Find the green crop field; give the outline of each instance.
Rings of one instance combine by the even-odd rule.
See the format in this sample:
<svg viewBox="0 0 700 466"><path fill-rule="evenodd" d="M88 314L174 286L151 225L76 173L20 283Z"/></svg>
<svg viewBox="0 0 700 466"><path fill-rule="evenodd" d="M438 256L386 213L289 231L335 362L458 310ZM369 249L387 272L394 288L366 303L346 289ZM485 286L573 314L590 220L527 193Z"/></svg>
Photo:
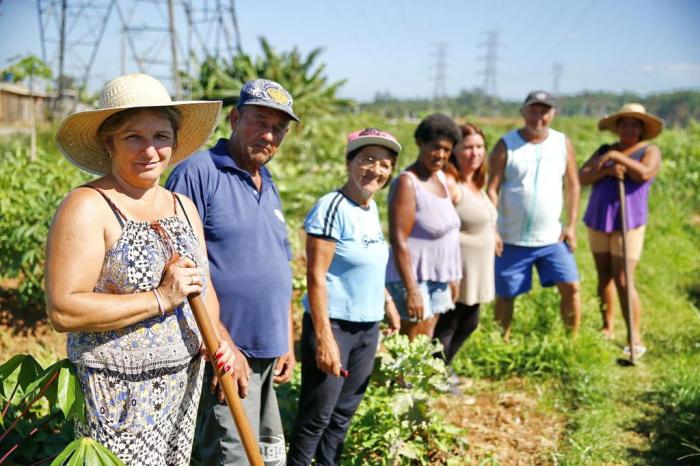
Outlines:
<svg viewBox="0 0 700 466"><path fill-rule="evenodd" d="M596 278L584 228L580 222L577 258L582 280L583 321L580 335L572 341L563 331L558 315L558 300L553 290L538 288L517 302L512 341L506 345L500 338L490 305L482 309L482 323L455 360L455 371L470 384L462 398L444 394L446 369L429 356L434 347L425 340L409 347L403 339L386 340L377 362L377 375L351 427L343 464L442 464L683 465L700 464L700 198L700 124L692 122L687 128L666 130L655 142L662 148L663 166L651 192L650 216L644 252L636 276L644 309L643 334L649 351L637 367L619 367L615 362L624 344L624 322L618 312L615 339L605 342L599 332L601 321L595 296ZM16 138L0 140L0 310L0 364L20 352L31 352L43 367L65 356L62 352L32 340L34 333L48 326L43 314L42 274L44 241L52 214L66 192L90 179L61 158L53 144L51 128L40 135L38 161L29 162L27 139ZM346 133L370 125L394 132L404 147L399 166L407 166L418 153L411 136L416 122L390 121L368 114L318 117L291 131L270 167L281 193L295 253L295 298L305 291L300 225L316 198L343 183L345 172L343 150ZM47 426L47 432L29 440L8 462L30 464L57 452L73 438L70 423L57 416ZM593 119L557 118L552 126L569 134L581 164L601 143L612 141L612 135L598 133ZM503 448L491 448L497 441L480 434L479 425L491 404L509 407L505 394L531 407L532 417L500 425ZM1 372L1 406L12 405L0 418L0 433L20 411L18 400L7 401L15 375ZM529 436L549 437L525 456L514 442L520 427L534 425L535 415L541 428L524 431ZM288 425L294 413L299 380L297 375L294 383L279 388L281 407ZM518 120L475 120L485 129L490 146ZM27 433L32 423L54 413L50 400L32 408L32 418L22 426ZM454 414L458 408L479 423L463 423ZM412 382L402 387L390 382L403 373ZM377 199L383 217L386 213L386 190ZM471 408L460 401L475 396L478 404ZM0 458L9 449L0 441ZM216 134L228 135L223 122ZM584 189L581 210L585 208L588 192ZM17 327L33 324L32 332ZM56 445L45 443L52 437Z"/></svg>

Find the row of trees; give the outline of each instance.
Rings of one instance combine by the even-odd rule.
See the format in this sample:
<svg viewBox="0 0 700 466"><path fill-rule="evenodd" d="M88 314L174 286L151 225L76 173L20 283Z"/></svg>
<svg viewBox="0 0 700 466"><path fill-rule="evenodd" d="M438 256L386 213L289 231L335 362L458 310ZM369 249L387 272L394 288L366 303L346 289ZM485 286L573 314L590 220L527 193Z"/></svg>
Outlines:
<svg viewBox="0 0 700 466"><path fill-rule="evenodd" d="M692 120L700 120L700 90L686 90L652 94L645 96L630 92L617 93L598 91L586 91L576 94L559 97L559 114L571 116L586 116L598 118L615 111L625 103L632 102L642 103L651 112L662 117L669 126L686 126ZM393 117L413 116L436 110L443 110L455 115L499 116L517 116L522 102L502 99L487 95L479 89L461 91L456 97L446 98L438 102L427 99L397 99L386 93L377 93L373 102L360 106L365 110L378 112L386 116Z"/></svg>

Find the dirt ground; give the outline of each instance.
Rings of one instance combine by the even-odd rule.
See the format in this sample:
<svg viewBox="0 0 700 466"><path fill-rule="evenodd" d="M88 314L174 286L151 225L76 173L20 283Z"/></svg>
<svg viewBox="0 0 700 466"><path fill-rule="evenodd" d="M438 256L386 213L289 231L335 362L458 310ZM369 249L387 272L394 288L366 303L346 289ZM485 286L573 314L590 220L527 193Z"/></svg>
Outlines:
<svg viewBox="0 0 700 466"><path fill-rule="evenodd" d="M501 466L549 465L556 464L554 455L561 440L565 429L565 418L539 406L537 387L529 386L522 378L493 383L487 380L474 381L460 377L462 395L447 395L438 400L434 405L450 423L467 428L467 437L470 447L470 458L465 458L466 464L497 464Z"/></svg>
<svg viewBox="0 0 700 466"><path fill-rule="evenodd" d="M0 362L8 359L15 354L30 353L42 362L49 362L57 358L64 358L66 354L66 335L57 333L53 330L42 309L35 309L26 313L18 314L9 310L22 308L17 300L17 294L13 287L14 283L5 279L0 286Z"/></svg>

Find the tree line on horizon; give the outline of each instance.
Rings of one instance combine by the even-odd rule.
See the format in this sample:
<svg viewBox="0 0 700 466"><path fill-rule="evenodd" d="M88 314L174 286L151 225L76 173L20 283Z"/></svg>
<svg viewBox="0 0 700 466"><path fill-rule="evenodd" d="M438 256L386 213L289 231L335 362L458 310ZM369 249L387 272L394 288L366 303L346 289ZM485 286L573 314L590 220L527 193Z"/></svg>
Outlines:
<svg viewBox="0 0 700 466"><path fill-rule="evenodd" d="M674 127L678 126L683 127L687 126L691 120L700 121L700 90L681 90L677 91L650 94L646 96L627 91L619 93L604 91L585 91L575 94L558 96L559 102L558 114L568 116L581 116L599 118L616 111L625 103L634 102L643 104L648 111L663 118L667 126ZM393 97L387 92L377 92L372 102L361 104L359 109L379 113L389 118L418 117L432 111L442 111L452 115L470 115L500 117L518 117L522 101L502 99L489 95L479 89L461 90L457 96L440 99L401 99Z"/></svg>

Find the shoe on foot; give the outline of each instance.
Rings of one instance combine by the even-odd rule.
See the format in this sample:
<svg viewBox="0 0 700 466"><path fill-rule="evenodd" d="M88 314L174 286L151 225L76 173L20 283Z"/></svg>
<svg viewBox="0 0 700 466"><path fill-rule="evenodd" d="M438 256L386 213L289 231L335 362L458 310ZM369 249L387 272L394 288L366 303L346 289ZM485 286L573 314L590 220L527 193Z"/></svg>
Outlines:
<svg viewBox="0 0 700 466"><path fill-rule="evenodd" d="M645 346L640 344L636 344L638 345L635 345L635 357L640 358L645 354L647 350ZM627 344L623 349L623 353L626 357L630 357L631 353L630 348Z"/></svg>

